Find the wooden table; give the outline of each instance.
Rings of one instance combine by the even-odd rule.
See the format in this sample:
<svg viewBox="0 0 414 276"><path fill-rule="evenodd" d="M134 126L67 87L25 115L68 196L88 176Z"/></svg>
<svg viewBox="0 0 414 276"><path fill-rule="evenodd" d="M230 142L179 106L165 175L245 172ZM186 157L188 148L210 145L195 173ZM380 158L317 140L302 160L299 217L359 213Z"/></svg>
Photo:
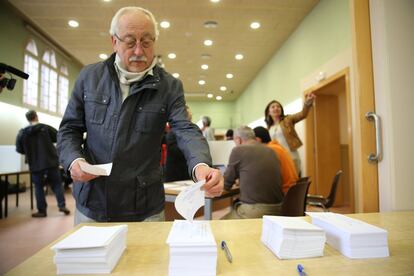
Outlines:
<svg viewBox="0 0 414 276"><path fill-rule="evenodd" d="M16 183L17 187L16 192L16 207L18 207L19 203L19 185L20 175L23 174L29 174L30 178L30 184L31 182L31 176L30 171L17 171L13 172L0 172L0 180L2 180L4 176L5 181L3 187L0 187L1 190L2 188L2 192L4 195L5 204L4 211L4 217L6 218L8 215L8 177L12 175L16 175ZM33 199L32 184L30 185L31 199L31 209L33 209ZM0 206L0 220L3 216L2 204L2 200L1 199Z"/></svg>
<svg viewBox="0 0 414 276"><path fill-rule="evenodd" d="M212 218L213 206L213 202L217 200L221 200L221 199L233 197L239 194L240 193L240 189L238 188L234 188L229 191L224 190L221 196L213 198L206 197L205 199L204 214L204 219L207 220L211 220ZM190 180L188 181L181 181L165 183L164 185L166 201L169 202L174 202L177 196L180 192L183 189L187 186L189 186L185 183L192 183L194 182Z"/></svg>
<svg viewBox="0 0 414 276"><path fill-rule="evenodd" d="M308 275L344 275L348 276L373 275L414 275L414 212L393 212L391 213L377 213L353 214L349 216L386 229L389 234L388 238L390 253L390 257L371 259L349 259L328 245L325 246L323 257L292 260L280 260L267 249L260 240L262 225L262 219L236 220L214 220L210 222L217 244L225 239L233 256L233 263L228 263L224 254L218 245L218 252L217 275L297 275L296 267L299 263L303 265ZM111 274L116 275L168 275L169 253L169 248L165 241L171 228L172 222L149 222L147 223L128 223L127 249ZM56 275L56 267L53 262L53 251L49 249L52 243L10 271L5 275ZM104 225L102 224L87 224L91 225Z"/></svg>

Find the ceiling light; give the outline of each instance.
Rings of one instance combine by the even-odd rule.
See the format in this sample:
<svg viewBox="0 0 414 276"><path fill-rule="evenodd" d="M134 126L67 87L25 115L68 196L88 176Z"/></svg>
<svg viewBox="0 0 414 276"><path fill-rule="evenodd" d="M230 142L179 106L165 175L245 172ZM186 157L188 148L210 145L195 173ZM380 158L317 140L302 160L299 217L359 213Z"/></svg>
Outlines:
<svg viewBox="0 0 414 276"><path fill-rule="evenodd" d="M99 58L103 60L107 59L108 58L107 54L103 53L101 53L100 55L99 53Z"/></svg>
<svg viewBox="0 0 414 276"><path fill-rule="evenodd" d="M220 0L210 0L211 2L216 3L220 2Z"/></svg>
<svg viewBox="0 0 414 276"><path fill-rule="evenodd" d="M73 20L69 20L68 23L69 26L75 28L79 26L79 23L77 21Z"/></svg>
<svg viewBox="0 0 414 276"><path fill-rule="evenodd" d="M179 73L173 73L172 75L174 76L172 77L179 78L180 74L179 76Z"/></svg>
<svg viewBox="0 0 414 276"><path fill-rule="evenodd" d="M209 54L204 53L206 54L201 54L201 58L204 59L210 59L211 57L211 55Z"/></svg>
<svg viewBox="0 0 414 276"><path fill-rule="evenodd" d="M169 53L168 56L168 58L173 59L177 58L176 57L176 54L174 53Z"/></svg>
<svg viewBox="0 0 414 276"><path fill-rule="evenodd" d="M105 2L111 2L111 0L102 0Z"/></svg>
<svg viewBox="0 0 414 276"><path fill-rule="evenodd" d="M219 24L215 21L210 20L210 21L203 22L205 23L203 24L205 28L216 28L218 25Z"/></svg>
<svg viewBox="0 0 414 276"><path fill-rule="evenodd" d="M250 27L253 29L257 29L261 27L259 26L261 26L259 22L252 22L250 25Z"/></svg>
<svg viewBox="0 0 414 276"><path fill-rule="evenodd" d="M204 80L200 80L197 82L201 85L204 85L206 82Z"/></svg>
<svg viewBox="0 0 414 276"><path fill-rule="evenodd" d="M204 41L204 45L207 46L211 46L213 43L213 41L208 39Z"/></svg>
<svg viewBox="0 0 414 276"><path fill-rule="evenodd" d="M245 57L241 54L236 54L235 57L236 58L234 59L241 60Z"/></svg>
<svg viewBox="0 0 414 276"><path fill-rule="evenodd" d="M227 88L226 86L222 86L221 85L220 90L224 92L225 90L226 92Z"/></svg>
<svg viewBox="0 0 414 276"><path fill-rule="evenodd" d="M201 68L204 70L206 70L210 67L206 64L202 64L204 65L201 65Z"/></svg>
<svg viewBox="0 0 414 276"><path fill-rule="evenodd" d="M229 73L227 75L226 73L226 78L231 79L233 78L233 74Z"/></svg>
<svg viewBox="0 0 414 276"><path fill-rule="evenodd" d="M222 96L216 96L216 100L220 101L221 99L222 101Z"/></svg>
<svg viewBox="0 0 414 276"><path fill-rule="evenodd" d="M208 98L213 98L214 95L210 93L208 94L207 95Z"/></svg>
<svg viewBox="0 0 414 276"><path fill-rule="evenodd" d="M161 22L160 23L160 27L166 29L170 27L170 23L167 21L163 21Z"/></svg>

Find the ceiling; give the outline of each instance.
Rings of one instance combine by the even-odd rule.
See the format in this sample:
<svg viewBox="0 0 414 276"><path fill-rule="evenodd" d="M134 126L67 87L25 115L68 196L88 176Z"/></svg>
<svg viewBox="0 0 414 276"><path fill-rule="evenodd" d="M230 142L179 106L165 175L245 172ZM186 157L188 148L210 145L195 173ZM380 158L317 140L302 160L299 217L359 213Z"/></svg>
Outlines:
<svg viewBox="0 0 414 276"><path fill-rule="evenodd" d="M111 54L112 50L108 30L112 17L119 8L126 6L140 6L151 11L159 22L166 20L170 22L169 29L160 29L160 35L156 45L156 53L160 55L167 72L180 74L179 78L183 81L187 100L215 101L215 97L219 94L224 102L234 100L243 92L259 71L282 45L319 0L222 0L216 3L206 0L114 0L110 1L96 0L11 0L8 1L39 29L58 44L63 49L84 65L99 61L101 53ZM206 28L203 24L207 21L215 21L219 24L214 28ZM79 28L69 28L68 23L72 19L79 21ZM254 21L260 22L261 27L255 30L251 29L249 24ZM213 46L204 46L203 42L206 38L213 40ZM168 53L176 53L176 59L168 59ZM234 59L239 52L245 57L241 60ZM231 79L225 78L227 73L231 73L235 76ZM209 66L207 70L200 69L203 63ZM212 99L206 98L208 93L215 95ZM222 85L228 89L224 92L219 89ZM199 80L205 80L205 85L198 84Z"/></svg>

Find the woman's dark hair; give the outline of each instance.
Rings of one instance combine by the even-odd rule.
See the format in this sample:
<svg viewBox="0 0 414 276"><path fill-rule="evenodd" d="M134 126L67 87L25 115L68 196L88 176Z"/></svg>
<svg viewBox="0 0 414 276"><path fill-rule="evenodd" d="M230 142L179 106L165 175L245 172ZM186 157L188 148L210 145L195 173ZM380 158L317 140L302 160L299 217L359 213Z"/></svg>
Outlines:
<svg viewBox="0 0 414 276"><path fill-rule="evenodd" d="M281 121L285 116L283 107L281 103L275 100L273 100L266 106L265 111L265 121L268 128L268 129L272 126L274 122L271 116L269 116L269 111L270 107L273 103L277 103L280 107L281 109L281 113L280 115Z"/></svg>

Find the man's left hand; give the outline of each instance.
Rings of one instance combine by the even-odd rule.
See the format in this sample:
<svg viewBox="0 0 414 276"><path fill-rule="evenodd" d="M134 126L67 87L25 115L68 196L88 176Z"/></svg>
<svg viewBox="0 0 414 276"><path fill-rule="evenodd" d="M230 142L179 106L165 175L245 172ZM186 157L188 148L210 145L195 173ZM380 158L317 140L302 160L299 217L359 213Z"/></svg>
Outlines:
<svg viewBox="0 0 414 276"><path fill-rule="evenodd" d="M220 170L212 168L208 166L204 165L201 165L197 167L195 171L195 175L198 181L205 179L207 181L206 182L203 187L204 187L206 197L217 197L221 195L223 191L224 184L224 180L222 175L221 174Z"/></svg>

